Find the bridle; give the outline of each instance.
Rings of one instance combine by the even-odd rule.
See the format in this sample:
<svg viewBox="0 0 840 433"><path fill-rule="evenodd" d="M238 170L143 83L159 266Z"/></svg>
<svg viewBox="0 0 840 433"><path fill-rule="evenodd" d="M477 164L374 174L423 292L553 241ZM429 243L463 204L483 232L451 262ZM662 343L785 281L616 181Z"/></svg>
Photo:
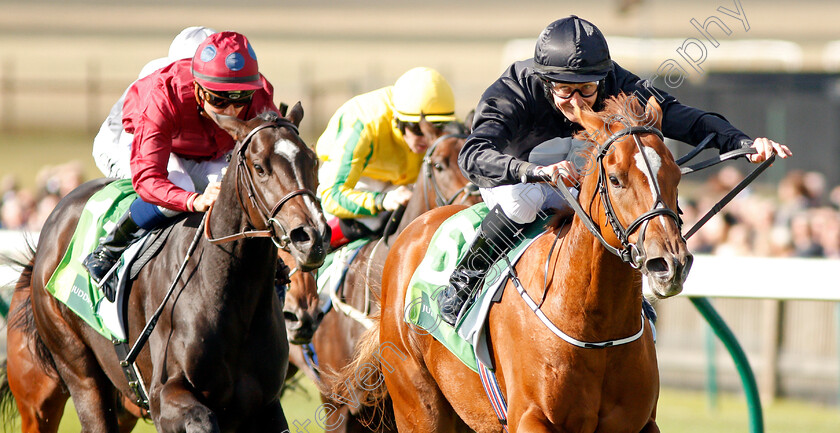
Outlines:
<svg viewBox="0 0 840 433"><path fill-rule="evenodd" d="M578 202L564 186L556 188L561 192L572 207L588 230L598 239L607 250L616 255L636 269L640 268L644 263L646 257L643 244L647 227L650 220L658 216L668 216L674 220L678 228L682 226L677 214L667 206L662 198L658 180L654 176L652 168L639 137L642 134L656 134L660 139L664 139L662 131L650 126L630 126L613 134L596 150L595 161L598 170L597 191L601 198L606 216L616 236L621 244L621 248L615 248L606 241L590 215L583 210ZM645 164L648 177L654 188L655 200L652 209L639 216L625 228L620 222L608 195L606 170L602 160L608 155L612 144L619 139L628 135L632 136ZM629 242L629 238L636 230L640 230L638 240L634 243Z"/></svg>
<svg viewBox="0 0 840 433"><path fill-rule="evenodd" d="M316 194L310 189L302 188L289 192L270 208L262 196L257 193L251 176L247 171L245 153L252 139L259 131L269 128L286 128L298 135L299 131L295 124L284 118L278 118L273 121L264 123L254 128L240 141L234 156L236 160L235 170L237 195L241 206L243 210L252 209L256 210L262 220L260 225L267 228L259 230L244 230L235 234L214 239L210 231L210 224L206 224L204 232L209 242L213 244L219 244L233 241L244 238L259 237L269 237L277 247L288 251L288 244L290 243L289 232L276 217L284 205L291 199L299 195L307 195L316 201ZM243 187L251 206L246 206L243 196ZM212 206L207 212L209 221L209 215L212 210Z"/></svg>
<svg viewBox="0 0 840 433"><path fill-rule="evenodd" d="M658 180L653 176L653 170L638 136L642 134L656 134L661 140L664 136L658 129L648 126L631 126L614 133L596 150L595 159L598 171L597 189L592 195L600 194L606 216L616 236L621 243L621 248L615 248L606 241L590 215L584 211L577 200L559 180L557 174L552 182L558 185L556 189L561 193L585 226L600 242L608 250L635 269L639 269L644 264L645 256L643 244L648 222L655 217L664 215L673 219L680 228L680 222L676 213L667 206L661 196ZM619 139L627 135L631 135L645 163L645 167L656 196L652 209L639 216L625 228L620 222L611 203L607 189L607 174L602 160L609 154L610 146ZM544 288L542 301L537 303L528 295L508 257L503 254L503 258L507 263L513 284L527 305L550 331L568 343L581 348L604 348L627 344L637 340L643 335L645 315L642 311L640 330L634 334L620 339L595 342L581 341L565 333L550 320L541 310L542 303L546 298L548 287L547 282ZM636 244L629 242L629 236L637 230L641 230ZM551 255L550 251L545 265L547 270ZM557 230L557 239L562 231Z"/></svg>
<svg viewBox="0 0 840 433"><path fill-rule="evenodd" d="M426 153L423 159L424 180L423 185L424 191L428 191L430 186L434 192L436 206L440 207L454 203L458 196L463 194L462 201L463 203L470 197L479 195L478 189L475 184L469 182L463 187L456 191L451 197L447 198L442 191L435 177L434 168L435 165L431 158L437 146L446 139L453 138L463 139L469 136L466 134L444 134L435 140Z"/></svg>

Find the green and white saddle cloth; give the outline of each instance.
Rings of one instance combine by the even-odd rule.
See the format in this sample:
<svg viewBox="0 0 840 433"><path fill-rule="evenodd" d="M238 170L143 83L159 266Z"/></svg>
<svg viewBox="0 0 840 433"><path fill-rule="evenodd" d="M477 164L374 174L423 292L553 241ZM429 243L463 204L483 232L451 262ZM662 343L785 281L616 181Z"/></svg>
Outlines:
<svg viewBox="0 0 840 433"><path fill-rule="evenodd" d="M94 194L86 203L72 238L62 259L45 287L46 291L50 293L106 338L127 341L119 319L111 316L118 314L114 304L107 302L102 291L94 284L82 262L94 250L103 236L107 235L137 196L132 187L130 178L113 182ZM121 259L119 265L124 271L126 258L140 249L142 242L136 242Z"/></svg>
<svg viewBox="0 0 840 433"><path fill-rule="evenodd" d="M425 256L413 275L406 293L404 320L415 328L418 333L430 334L444 345L473 371L478 372L477 361L492 369L492 361L485 343L484 325L492 302L501 298L501 290L505 285L509 271L505 260L498 260L488 271L482 289L471 306L454 328L440 318L436 296L447 287L450 276L461 257L465 255L482 221L490 211L485 204L480 203L453 215L442 224L433 236ZM546 220L539 219L526 228L508 255L510 262L515 264L530 244L543 233Z"/></svg>
<svg viewBox="0 0 840 433"><path fill-rule="evenodd" d="M317 271L316 278L316 282L319 298L319 309L326 314L333 306L333 299L337 299L340 297L339 292L344 282L348 268L358 253L360 249L371 241L371 238L362 238L353 241L328 254L323 264Z"/></svg>

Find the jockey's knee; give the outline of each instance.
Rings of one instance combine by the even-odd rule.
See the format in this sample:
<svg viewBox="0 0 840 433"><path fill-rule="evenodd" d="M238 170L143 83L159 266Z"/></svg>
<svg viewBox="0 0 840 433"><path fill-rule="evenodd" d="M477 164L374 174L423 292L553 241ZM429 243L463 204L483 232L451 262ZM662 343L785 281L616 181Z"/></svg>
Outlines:
<svg viewBox="0 0 840 433"><path fill-rule="evenodd" d="M168 212L165 212L158 206L146 202L137 197L131 204L129 208L131 217L138 226L147 230L152 230L167 223L171 218L180 213L180 212L164 209Z"/></svg>

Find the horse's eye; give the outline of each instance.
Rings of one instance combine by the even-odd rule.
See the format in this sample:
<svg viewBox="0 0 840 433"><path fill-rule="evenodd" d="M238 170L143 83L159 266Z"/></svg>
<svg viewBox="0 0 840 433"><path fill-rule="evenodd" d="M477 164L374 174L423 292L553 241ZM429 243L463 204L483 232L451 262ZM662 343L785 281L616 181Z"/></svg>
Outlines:
<svg viewBox="0 0 840 433"><path fill-rule="evenodd" d="M265 176L266 174L262 166L258 164L255 164L253 165L255 170L259 176Z"/></svg>
<svg viewBox="0 0 840 433"><path fill-rule="evenodd" d="M609 175L609 180L612 186L616 188L620 188L621 186L621 184L618 178L614 175Z"/></svg>
<svg viewBox="0 0 840 433"><path fill-rule="evenodd" d="M439 162L434 164L434 169L437 171L443 171L445 167L440 163Z"/></svg>

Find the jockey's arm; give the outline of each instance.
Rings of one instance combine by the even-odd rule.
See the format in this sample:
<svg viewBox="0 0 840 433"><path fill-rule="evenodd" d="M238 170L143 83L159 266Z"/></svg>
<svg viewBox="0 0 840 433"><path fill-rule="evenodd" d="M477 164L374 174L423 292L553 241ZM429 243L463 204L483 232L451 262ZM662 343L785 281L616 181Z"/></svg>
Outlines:
<svg viewBox="0 0 840 433"><path fill-rule="evenodd" d="M324 161L319 169L320 197L322 201L322 206L325 211L340 218L350 218L376 215L384 209L383 205L384 195L378 192L360 190L355 187L360 178L368 160L368 156L373 152L371 140L360 136L355 136L340 146L336 146L337 154L330 155L328 160Z"/></svg>

